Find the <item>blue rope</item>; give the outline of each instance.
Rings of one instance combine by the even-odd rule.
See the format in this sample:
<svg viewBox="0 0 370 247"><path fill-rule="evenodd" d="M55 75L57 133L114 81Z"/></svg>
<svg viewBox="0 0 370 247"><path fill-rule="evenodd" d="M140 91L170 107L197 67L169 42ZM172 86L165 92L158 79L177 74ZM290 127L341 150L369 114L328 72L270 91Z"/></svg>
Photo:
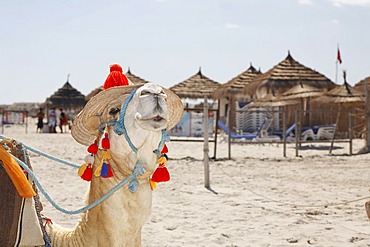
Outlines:
<svg viewBox="0 0 370 247"><path fill-rule="evenodd" d="M137 149L133 144L126 130L124 123L124 119L128 105L137 90L138 89L134 89L129 95L124 104L122 107L120 115L119 121L116 122L114 126L114 131L119 135L125 134L124 135L125 137L131 149L132 149L136 154L138 150Z"/></svg>
<svg viewBox="0 0 370 247"><path fill-rule="evenodd" d="M56 203L45 190L40 182L36 176L30 168L23 162L16 157L12 155L13 157L23 169L27 171L27 172L31 177L32 178L39 189L39 190L52 205L58 210L64 213L69 214L79 214L91 209L99 204L105 200L124 185L130 181L137 181L137 176L143 174L144 169L140 163L136 163L134 170L134 172L127 177L110 190L100 198L95 201L92 203L86 206L76 210L68 210L63 208Z"/></svg>
<svg viewBox="0 0 370 247"><path fill-rule="evenodd" d="M31 151L35 153L45 157L47 158L58 162L78 169L80 166L59 158L46 153L34 148L33 148L26 144L22 142L19 143L25 147L26 147L26 149ZM0 135L0 139L6 139L7 137Z"/></svg>

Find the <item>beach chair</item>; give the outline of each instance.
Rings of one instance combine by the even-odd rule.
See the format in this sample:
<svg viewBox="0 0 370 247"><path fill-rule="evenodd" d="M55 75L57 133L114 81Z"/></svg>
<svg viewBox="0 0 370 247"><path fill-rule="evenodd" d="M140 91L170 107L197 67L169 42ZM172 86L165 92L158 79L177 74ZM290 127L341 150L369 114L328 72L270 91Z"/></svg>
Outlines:
<svg viewBox="0 0 370 247"><path fill-rule="evenodd" d="M335 129L335 124L332 125L318 126L318 130L316 135L316 139L319 140L331 140L333 138Z"/></svg>
<svg viewBox="0 0 370 247"><path fill-rule="evenodd" d="M280 136L276 135L270 135L268 132L272 123L272 120L273 119L265 117L259 129L255 138L254 137L254 141L268 141L266 142L273 141L279 141L281 140Z"/></svg>
<svg viewBox="0 0 370 247"><path fill-rule="evenodd" d="M252 140L257 137L253 134L238 134L234 132L230 132L230 137L233 139L243 139ZM229 134L229 130L227 126L220 120L218 120L218 125L227 135Z"/></svg>

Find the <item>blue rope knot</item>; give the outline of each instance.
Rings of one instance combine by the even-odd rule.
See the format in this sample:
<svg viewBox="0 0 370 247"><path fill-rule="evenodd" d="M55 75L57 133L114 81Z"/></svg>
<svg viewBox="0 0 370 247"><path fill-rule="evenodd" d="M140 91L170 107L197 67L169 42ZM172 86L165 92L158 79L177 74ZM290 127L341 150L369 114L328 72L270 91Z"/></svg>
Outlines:
<svg viewBox="0 0 370 247"><path fill-rule="evenodd" d="M145 173L145 169L144 168L138 160L135 166L133 173L133 177L128 186L129 190L133 193L137 191L139 184L137 177L143 175Z"/></svg>

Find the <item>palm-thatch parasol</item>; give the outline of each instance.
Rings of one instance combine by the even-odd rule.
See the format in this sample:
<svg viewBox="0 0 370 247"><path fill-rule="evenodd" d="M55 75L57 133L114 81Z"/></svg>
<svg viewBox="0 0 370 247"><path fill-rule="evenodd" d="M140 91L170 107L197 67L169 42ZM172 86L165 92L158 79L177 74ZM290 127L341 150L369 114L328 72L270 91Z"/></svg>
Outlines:
<svg viewBox="0 0 370 247"><path fill-rule="evenodd" d="M265 73L255 77L250 84L247 85L244 89L244 93L255 99L263 98L266 94L271 94L273 90L277 95L282 94L288 90L296 85L301 84L305 84L319 88L332 89L335 85L333 82L323 75L318 72L307 67L294 60L289 51L288 55L285 59Z"/></svg>
<svg viewBox="0 0 370 247"><path fill-rule="evenodd" d="M370 76L366 78L357 83L354 87L354 89L360 92L365 92L365 82L368 86L369 89L370 87Z"/></svg>
<svg viewBox="0 0 370 247"><path fill-rule="evenodd" d="M51 96L47 98L45 103L49 109L51 107L59 108L63 108L63 109L77 112L82 109L85 105L86 103L85 96L70 84L68 79L67 78L67 82L59 89L53 94Z"/></svg>
<svg viewBox="0 0 370 247"><path fill-rule="evenodd" d="M218 82L214 81L202 74L201 69L199 69L199 72L184 81L173 86L169 88L172 91L177 94L180 98L201 99L205 97L205 96L208 98L212 98L213 96L214 91L219 88L220 84Z"/></svg>
<svg viewBox="0 0 370 247"><path fill-rule="evenodd" d="M332 151L336 130L337 130L341 112L341 108L343 104L356 103L360 102L364 102L364 93L362 93L358 91L349 85L346 80L346 72L344 71L343 73L344 81L343 85L339 86L336 87L328 92L324 95L314 100L323 103L334 103L339 105L339 111L338 111L336 123L329 153L333 152Z"/></svg>
<svg viewBox="0 0 370 247"><path fill-rule="evenodd" d="M148 83L148 81L134 74L130 71L130 68L128 68L128 70L125 74L128 79L135 85ZM86 100L89 101L90 99L104 89L100 86L98 87L92 91L86 96Z"/></svg>
<svg viewBox="0 0 370 247"><path fill-rule="evenodd" d="M229 81L227 83L223 84L215 91L213 96L218 99L227 97L231 98L232 97L242 97L244 96L243 88L250 83L254 77L261 74L261 72L260 71L255 69L251 64L249 68L245 71L233 78Z"/></svg>
<svg viewBox="0 0 370 247"><path fill-rule="evenodd" d="M352 103L363 102L364 100L364 93L361 92L352 87L345 81L343 85L338 86L324 94L324 95L316 99L316 101L324 103L337 103L341 104Z"/></svg>
<svg viewBox="0 0 370 247"><path fill-rule="evenodd" d="M284 98L280 96L275 96L274 94L270 94L261 99L259 99L254 103L252 103L251 107L278 107L290 105L299 104L300 100L296 98L288 99L289 98Z"/></svg>

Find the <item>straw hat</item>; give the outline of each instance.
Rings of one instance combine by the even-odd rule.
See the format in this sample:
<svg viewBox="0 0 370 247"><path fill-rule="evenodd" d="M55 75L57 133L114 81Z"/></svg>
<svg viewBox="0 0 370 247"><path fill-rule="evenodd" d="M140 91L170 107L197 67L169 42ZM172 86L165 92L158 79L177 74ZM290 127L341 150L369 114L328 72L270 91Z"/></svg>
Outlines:
<svg viewBox="0 0 370 247"><path fill-rule="evenodd" d="M129 85L127 86L120 86L112 87L102 91L90 99L84 108L75 118L72 126L71 133L74 139L81 144L88 146L97 138L99 134L98 125L108 121L107 116L103 115L104 111L106 112L108 106L116 99L121 99L122 104L125 99L133 90L138 88L143 85ZM183 112L183 106L179 97L170 90L163 88L163 90L167 96L166 100L169 117L169 120L167 130L171 129L178 123L182 116ZM99 124L91 125L91 119L95 117L99 119Z"/></svg>

